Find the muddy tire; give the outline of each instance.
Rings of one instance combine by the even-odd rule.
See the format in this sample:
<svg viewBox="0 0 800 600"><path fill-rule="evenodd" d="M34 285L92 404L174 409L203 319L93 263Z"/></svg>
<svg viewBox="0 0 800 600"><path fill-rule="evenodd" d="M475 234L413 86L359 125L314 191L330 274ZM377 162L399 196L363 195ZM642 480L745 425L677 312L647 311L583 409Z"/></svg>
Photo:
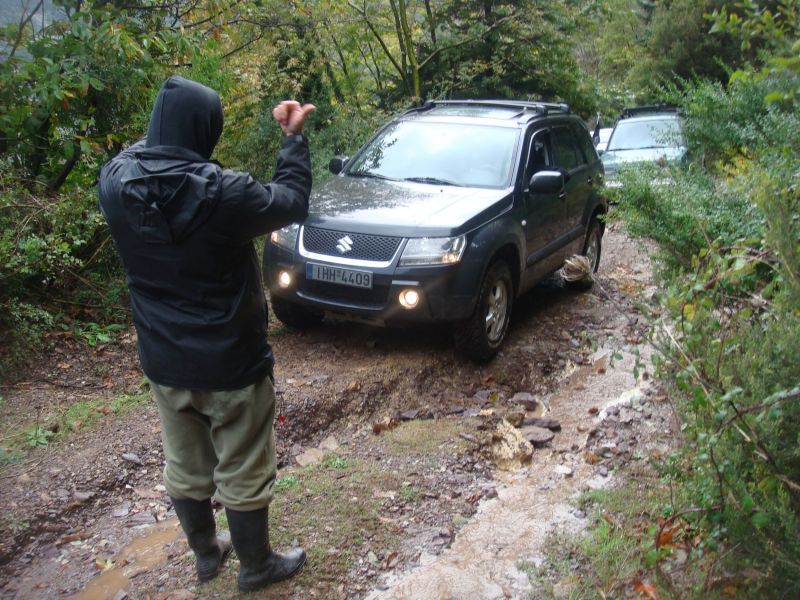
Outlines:
<svg viewBox="0 0 800 600"><path fill-rule="evenodd" d="M272 309L278 319L284 324L293 328L303 330L312 328L318 326L322 321L324 317L324 313L310 310L298 304L290 302L274 295L271 299Z"/></svg>
<svg viewBox="0 0 800 600"><path fill-rule="evenodd" d="M514 290L510 269L504 261L498 260L489 267L482 282L478 301L472 316L466 320L455 324L453 330L456 349L467 357L480 362L486 362L495 356L504 341L508 328L513 304Z"/></svg>
<svg viewBox="0 0 800 600"><path fill-rule="evenodd" d="M590 221L583 249L580 254L588 258L590 266L590 272L593 274L598 271L602 247L602 229L600 224L595 216ZM565 283L569 288L582 291L589 290L595 281L590 274L582 279L575 281Z"/></svg>

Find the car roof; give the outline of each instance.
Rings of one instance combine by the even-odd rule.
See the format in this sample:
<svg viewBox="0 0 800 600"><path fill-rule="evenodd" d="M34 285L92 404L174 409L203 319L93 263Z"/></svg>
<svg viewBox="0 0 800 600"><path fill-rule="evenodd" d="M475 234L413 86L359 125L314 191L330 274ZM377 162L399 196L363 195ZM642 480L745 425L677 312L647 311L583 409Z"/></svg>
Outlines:
<svg viewBox="0 0 800 600"><path fill-rule="evenodd" d="M679 120L678 114L674 112L668 112L666 113L652 113L620 119L617 123L617 125L625 123L635 122L673 120Z"/></svg>
<svg viewBox="0 0 800 600"><path fill-rule="evenodd" d="M642 117L650 115L677 115L679 109L675 106L662 103L663 104L644 105L632 107L627 107L622 110L619 119L626 119L636 117Z"/></svg>
<svg viewBox="0 0 800 600"><path fill-rule="evenodd" d="M457 122L471 122L482 121L487 124L515 127L545 116L574 116L567 104L532 101L500 100L471 100L428 101L420 107L410 109L400 117L404 119L415 118Z"/></svg>

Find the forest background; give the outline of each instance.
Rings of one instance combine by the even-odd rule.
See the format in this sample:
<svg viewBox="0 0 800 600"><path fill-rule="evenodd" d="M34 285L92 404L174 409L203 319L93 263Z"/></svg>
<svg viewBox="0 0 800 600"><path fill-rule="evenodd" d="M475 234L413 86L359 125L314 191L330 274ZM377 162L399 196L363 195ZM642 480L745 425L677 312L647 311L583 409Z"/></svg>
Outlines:
<svg viewBox="0 0 800 600"><path fill-rule="evenodd" d="M689 155L680 165L651 167L668 170L673 186L652 186L653 172L629 169L615 211L633 234L656 241L660 307L653 309L653 341L659 349L657 371L685 423L681 448L659 466L662 483L627 505L662 513L668 529L644 534L600 520L592 532L612 568L622 562L652 571L662 594L708 596L709 573L721 563L738 574L732 593L781 597L800 597L800 249L800 114L797 107L800 64L797 0L727 2L719 0L515 0L294 0L2 0L0 30L0 378L11 382L51 332L67 333L91 345L110 340L129 323L128 303L120 264L97 204L95 185L99 167L128 143L143 137L155 95L166 75L179 74L215 88L223 98L227 124L214 158L267 181L271 176L281 135L270 116L272 105L286 97L318 105L308 127L316 182L323 180L331 156L352 153L387 117L430 98L509 98L565 101L592 126L598 113L609 127L624 106L663 101L681 106ZM664 568L680 548L661 539L664 530L690 541L696 562L675 572ZM625 555L613 560L614 535ZM588 561L599 547L583 546Z"/></svg>

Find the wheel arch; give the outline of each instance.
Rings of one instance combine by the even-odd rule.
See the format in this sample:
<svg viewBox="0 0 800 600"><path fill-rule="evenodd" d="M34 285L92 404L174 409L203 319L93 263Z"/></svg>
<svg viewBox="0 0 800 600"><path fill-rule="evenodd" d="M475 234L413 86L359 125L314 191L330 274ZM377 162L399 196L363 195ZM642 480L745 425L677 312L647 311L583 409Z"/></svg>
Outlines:
<svg viewBox="0 0 800 600"><path fill-rule="evenodd" d="M484 277L486 272L492 264L499 260L504 260L507 264L511 272L512 282L514 288L513 293L513 297L517 296L520 288L521 270L521 262L518 250L515 244L509 242L497 248L486 265L484 271Z"/></svg>

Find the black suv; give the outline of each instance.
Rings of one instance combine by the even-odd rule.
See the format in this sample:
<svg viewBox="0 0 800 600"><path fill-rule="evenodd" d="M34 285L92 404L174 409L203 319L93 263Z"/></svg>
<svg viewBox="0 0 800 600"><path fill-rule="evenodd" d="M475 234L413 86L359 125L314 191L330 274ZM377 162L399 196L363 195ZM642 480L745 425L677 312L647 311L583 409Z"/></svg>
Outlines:
<svg viewBox="0 0 800 600"><path fill-rule="evenodd" d="M309 216L304 223L273 232L264 251L264 271L275 315L286 325L303 328L319 323L326 313L378 325L443 321L452 323L457 348L472 359L487 360L494 356L505 338L514 300L541 279L559 269L568 257L578 253L585 255L593 272L598 266L607 205L601 192L604 171L586 126L566 105L540 102L466 100L431 102L400 115L385 126L351 158L335 157L329 166L336 175L313 192Z"/></svg>

